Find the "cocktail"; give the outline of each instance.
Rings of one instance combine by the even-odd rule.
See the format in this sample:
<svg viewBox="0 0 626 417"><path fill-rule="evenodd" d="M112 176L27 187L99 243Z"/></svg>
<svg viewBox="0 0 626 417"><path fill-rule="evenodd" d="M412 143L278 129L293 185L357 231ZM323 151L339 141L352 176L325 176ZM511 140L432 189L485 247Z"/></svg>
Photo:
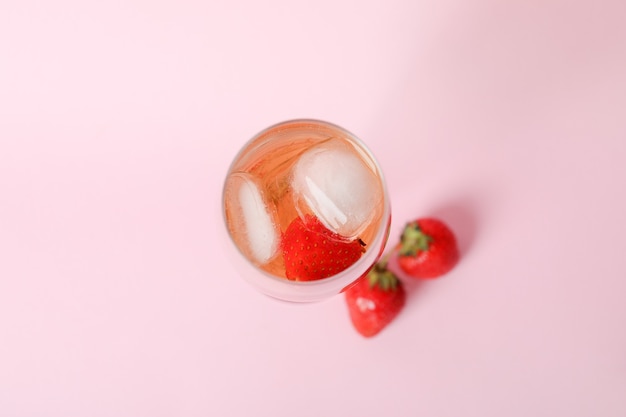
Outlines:
<svg viewBox="0 0 626 417"><path fill-rule="evenodd" d="M390 205L382 172L371 153L357 137L339 126L316 120L293 120L272 126L253 137L238 154L231 165L224 184L222 203L225 225L236 252L237 262L241 275L263 293L282 300L298 302L319 301L339 293L370 269L381 255L388 236L390 221Z"/></svg>

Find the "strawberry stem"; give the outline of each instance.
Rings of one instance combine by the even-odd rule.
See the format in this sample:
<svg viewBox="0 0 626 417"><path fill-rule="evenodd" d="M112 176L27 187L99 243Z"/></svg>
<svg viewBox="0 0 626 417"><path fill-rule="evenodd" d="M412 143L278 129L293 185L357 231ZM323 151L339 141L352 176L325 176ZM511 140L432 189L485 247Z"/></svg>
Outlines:
<svg viewBox="0 0 626 417"><path fill-rule="evenodd" d="M400 239L401 242L400 255L405 256L411 256L415 255L420 251L424 251L428 250L430 243L433 239L421 230L417 222L411 222L406 225Z"/></svg>
<svg viewBox="0 0 626 417"><path fill-rule="evenodd" d="M380 261L376 263L372 269L368 272L367 276L370 288L377 286L384 291L396 290L398 283L398 279L393 272L387 269L388 262L392 252L388 252L382 257Z"/></svg>

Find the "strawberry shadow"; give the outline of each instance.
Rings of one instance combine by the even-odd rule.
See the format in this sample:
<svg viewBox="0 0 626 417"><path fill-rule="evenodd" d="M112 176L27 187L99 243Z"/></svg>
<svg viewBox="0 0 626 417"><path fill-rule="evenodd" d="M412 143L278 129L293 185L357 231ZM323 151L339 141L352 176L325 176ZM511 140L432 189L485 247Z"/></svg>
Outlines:
<svg viewBox="0 0 626 417"><path fill-rule="evenodd" d="M457 242L461 256L460 263L473 247L476 241L480 227L479 214L479 207L475 200L469 197L460 199L443 204L430 211L430 216L438 218L447 224L451 228L457 239Z"/></svg>

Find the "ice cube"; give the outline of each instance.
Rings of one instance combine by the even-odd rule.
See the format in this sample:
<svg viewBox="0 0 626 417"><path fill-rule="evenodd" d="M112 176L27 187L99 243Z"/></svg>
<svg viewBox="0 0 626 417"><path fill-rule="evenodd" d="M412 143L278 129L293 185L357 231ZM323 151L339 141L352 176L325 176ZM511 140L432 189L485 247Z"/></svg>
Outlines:
<svg viewBox="0 0 626 417"><path fill-rule="evenodd" d="M354 147L338 139L332 139L321 144L304 153L294 167L292 185L297 205L299 200L303 200L311 211L331 230L343 236L350 238L355 238L361 233L373 216L383 197L379 180L372 168L359 155Z"/></svg>
<svg viewBox="0 0 626 417"><path fill-rule="evenodd" d="M273 212L265 201L261 190L256 183L253 177L247 174L232 174L226 183L225 196L225 202L230 231L236 244L243 253L257 263L263 265L270 261L277 252L279 241L279 235Z"/></svg>

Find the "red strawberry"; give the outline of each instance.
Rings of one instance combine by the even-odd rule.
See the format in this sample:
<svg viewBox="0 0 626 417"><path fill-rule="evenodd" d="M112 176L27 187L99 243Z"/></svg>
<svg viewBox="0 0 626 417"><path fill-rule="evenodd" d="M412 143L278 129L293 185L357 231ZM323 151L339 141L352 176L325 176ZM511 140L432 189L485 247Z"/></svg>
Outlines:
<svg viewBox="0 0 626 417"><path fill-rule="evenodd" d="M377 334L395 318L404 306L406 298L405 290L400 280L390 271L386 267L386 261L375 265L373 269L345 291L345 297L350 317L354 327L363 337L371 337Z"/></svg>
<svg viewBox="0 0 626 417"><path fill-rule="evenodd" d="M431 218L422 218L407 224L401 236L401 241L398 258L398 264L404 272L413 277L427 279L436 278L450 271L459 260L459 253L455 236L446 224L437 219Z"/></svg>
<svg viewBox="0 0 626 417"><path fill-rule="evenodd" d="M303 219L299 217L292 221L282 236L281 247L285 262L286 277L291 280L304 281L315 280L330 277L346 269L356 262L362 256L364 243L359 239L350 241L326 228L316 217L308 215Z"/></svg>

